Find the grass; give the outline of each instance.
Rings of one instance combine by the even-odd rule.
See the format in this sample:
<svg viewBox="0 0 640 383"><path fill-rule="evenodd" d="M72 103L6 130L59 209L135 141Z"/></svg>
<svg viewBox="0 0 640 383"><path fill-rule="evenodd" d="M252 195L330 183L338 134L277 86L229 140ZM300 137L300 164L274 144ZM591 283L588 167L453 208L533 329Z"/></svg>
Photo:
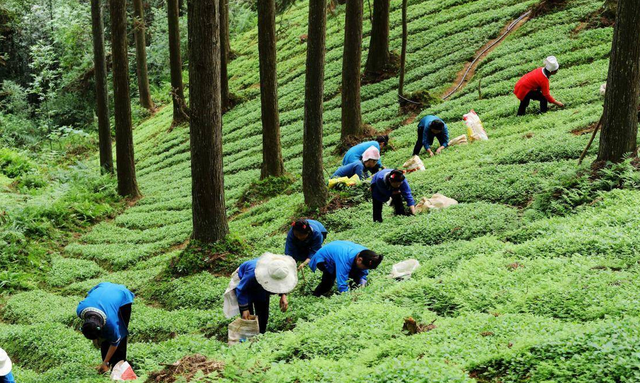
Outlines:
<svg viewBox="0 0 640 383"><path fill-rule="evenodd" d="M403 125L410 116L398 113L396 77L362 87L363 122L381 131L389 129L395 150L384 153L384 164L399 166L411 155L418 118L435 113L449 123L451 138L466 132L461 116L474 108L484 122L490 141L454 147L425 162L427 170L406 176L417 198L440 192L461 202L456 207L413 217L394 217L386 209L384 224L372 224L370 203L359 199L348 207L326 213L321 219L329 230L328 240L354 240L385 255L383 266L372 272L367 288L322 300L309 294L320 277L308 271L290 298L290 311L281 314L273 298L268 333L251 342L230 348L223 345L228 320L222 316L221 296L229 281L224 273L201 271L200 252L187 248L193 259L177 276L169 273L192 231L188 126L178 126L170 132L171 107L165 107L134 130L141 200L111 220L78 205L74 212L99 223L44 262L41 280L22 276L23 284L0 301L0 342L16 362L16 374L22 382L107 382L90 370L100 356L74 328L74 306L88 290L100 281L124 283L136 293L129 358L140 377L188 354L200 353L225 362L225 369L200 381L297 382L387 382L513 382L638 381L636 354L640 241L638 171L627 164L607 171L598 183L588 179L588 164L578 168L576 162L589 136L570 133L598 121L603 107L597 88L606 80L612 28L588 29L572 33L581 20L600 8L601 0L570 0L566 7L528 21L482 61L470 83L450 99L421 112L414 123ZM231 90L247 101L225 114L223 129L225 188L231 231L252 248L225 258L225 273L264 251L283 252L286 224L304 207L300 181L306 46L298 38L306 32L307 2L299 2L286 12L278 40L279 99L285 169L294 177L260 182L261 140L257 30L248 31L231 43L238 56L229 66ZM539 1L410 0L406 91L442 94L479 47L498 35L503 27ZM325 166L330 173L341 160L332 154L340 136L340 86L344 8L340 6L327 22L324 133ZM552 93L568 107L541 115L534 114L535 102L527 116L516 119L517 102L512 93L513 85L521 75L538 66L549 52L560 58L561 70L552 81ZM415 257L422 264L410 281L398 282L386 277L393 263ZM405 316L437 326L430 331L408 336L401 330ZM391 48L400 47L400 4L391 3ZM23 207L44 196L13 191L0 194L0 201L18 201ZM11 163L19 170L34 165L11 154ZM367 53L371 25L365 16L363 48ZM13 184L15 170L0 179L2 187ZM36 179L25 179L25 190L38 190ZM40 214L63 224L69 216ZM594 160L595 147L587 154L586 164ZM476 92L481 80L482 100Z"/></svg>

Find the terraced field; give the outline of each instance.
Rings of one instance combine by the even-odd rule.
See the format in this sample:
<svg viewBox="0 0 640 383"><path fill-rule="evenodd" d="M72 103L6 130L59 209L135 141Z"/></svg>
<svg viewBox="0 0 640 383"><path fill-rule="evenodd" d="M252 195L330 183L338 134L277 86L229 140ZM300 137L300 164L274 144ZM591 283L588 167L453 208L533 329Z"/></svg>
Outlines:
<svg viewBox="0 0 640 383"><path fill-rule="evenodd" d="M589 137L571 133L598 121L603 106L597 88L606 80L612 28L574 30L601 5L601 0L570 0L565 7L534 18L511 35L480 64L472 81L448 101L436 105L418 115L437 114L449 123L452 138L464 132L462 115L475 108L486 126L490 141L449 148L443 155L425 161L428 170L407 175L415 197L440 192L461 202L457 207L414 217L391 217L373 226L369 203L335 211L321 218L330 231L328 240L354 240L386 256L366 288L324 300L309 295L318 278L308 272L291 298L290 311L281 314L274 303L268 334L253 342L228 349L224 342L226 327L221 300L228 278L206 273L170 280L157 277L191 234L191 187L187 125L170 130L171 108L165 108L134 130L139 182L144 198L113 220L99 224L55 257L45 283L34 290L11 295L1 309L0 343L14 359L19 382L103 382L91 368L99 363L98 354L76 329L75 306L88 289L102 280L125 284L138 295L133 310L129 359L142 377L188 354L200 353L225 363L224 371L197 377L198 381L305 382L499 382L631 382L640 380L639 325L640 194L637 173L621 166L625 189L614 184L582 203L550 203L548 196L562 187L572 190L564 180L580 170L575 164ZM232 91L249 100L224 115L224 180L232 231L251 244L253 255L284 251L284 227L303 203L300 180L304 91L305 47L297 37L306 33L307 1L301 1L285 14L281 22L278 47L279 99L285 169L296 177L290 191L244 211L234 205L249 183L258 179L261 156L259 81L256 30L231 43L239 55L229 67ZM406 91L427 90L437 95L445 91L476 51L539 0L410 0ZM417 120L397 111L397 77L362 87L363 121L380 131L390 131L394 149L383 154L386 166L398 166L411 155ZM340 160L331 154L340 136L340 84L344 7L328 18L325 90L325 168L334 169ZM558 57L562 69L552 81L552 91L568 108L516 118L517 101L511 92L516 80L552 53ZM407 258L419 259L422 266L410 281L396 282L386 277L392 264ZM408 337L402 331L404 317L436 325L432 330ZM400 47L400 3L393 1L391 19L391 46ZM369 22L365 20L364 53L368 44ZM592 149L585 163L594 159ZM477 96L481 80L482 100Z"/></svg>

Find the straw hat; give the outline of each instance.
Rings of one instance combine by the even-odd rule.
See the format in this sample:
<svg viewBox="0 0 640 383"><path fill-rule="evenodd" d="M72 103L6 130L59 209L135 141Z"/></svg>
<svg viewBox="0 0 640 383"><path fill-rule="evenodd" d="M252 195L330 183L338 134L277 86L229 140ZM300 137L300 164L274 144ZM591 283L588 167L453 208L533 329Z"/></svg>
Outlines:
<svg viewBox="0 0 640 383"><path fill-rule="evenodd" d="M278 255L270 253L265 253L258 259L255 271L255 275L258 282L264 289L273 294L286 294L293 290L297 284L298 280L295 260L291 257L283 255Z"/></svg>
<svg viewBox="0 0 640 383"><path fill-rule="evenodd" d="M9 357L6 352L2 349L0 347L0 377L8 375L11 372L12 368L12 363Z"/></svg>

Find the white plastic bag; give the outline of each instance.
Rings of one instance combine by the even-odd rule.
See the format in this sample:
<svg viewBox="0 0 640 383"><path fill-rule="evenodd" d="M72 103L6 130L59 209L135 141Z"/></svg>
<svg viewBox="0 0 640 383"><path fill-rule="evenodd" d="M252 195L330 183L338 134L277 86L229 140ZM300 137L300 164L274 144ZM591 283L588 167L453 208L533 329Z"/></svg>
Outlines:
<svg viewBox="0 0 640 383"><path fill-rule="evenodd" d="M238 318L228 325L228 342L229 346L244 342L253 337L259 334L259 325L257 316L250 316L249 320Z"/></svg>
<svg viewBox="0 0 640 383"><path fill-rule="evenodd" d="M603 83L605 84L602 84L599 91L601 96L605 97L607 87L607 83Z"/></svg>
<svg viewBox="0 0 640 383"><path fill-rule="evenodd" d="M480 119L474 110L471 110L469 113L464 115L463 118L467 127L467 134L469 137L469 141L477 141L488 140L488 136L486 132Z"/></svg>
<svg viewBox="0 0 640 383"><path fill-rule="evenodd" d="M418 261L414 259L410 259L403 261L393 265L390 277L396 279L408 279L412 274L420 265Z"/></svg>
<svg viewBox="0 0 640 383"><path fill-rule="evenodd" d="M113 367L111 375L111 379L115 381L122 381L137 380L137 376L128 362L124 361L120 361Z"/></svg>
<svg viewBox="0 0 640 383"><path fill-rule="evenodd" d="M468 143L467 138L468 137L464 134L463 134L449 141L448 145L451 146L466 144Z"/></svg>
<svg viewBox="0 0 640 383"><path fill-rule="evenodd" d="M240 283L240 279L238 273L238 269L236 269L232 275L228 286L223 295L223 312L228 319L240 314L235 290L239 283Z"/></svg>
<svg viewBox="0 0 640 383"><path fill-rule="evenodd" d="M414 155L408 160L403 164L403 168L405 168L407 173L408 172L417 171L421 171L425 170L425 168L424 164L420 158L416 155Z"/></svg>
<svg viewBox="0 0 640 383"><path fill-rule="evenodd" d="M431 209L440 209L455 205L459 203L455 200L438 193L436 193L430 198L423 197L420 201L416 206L416 211L421 212L425 212Z"/></svg>

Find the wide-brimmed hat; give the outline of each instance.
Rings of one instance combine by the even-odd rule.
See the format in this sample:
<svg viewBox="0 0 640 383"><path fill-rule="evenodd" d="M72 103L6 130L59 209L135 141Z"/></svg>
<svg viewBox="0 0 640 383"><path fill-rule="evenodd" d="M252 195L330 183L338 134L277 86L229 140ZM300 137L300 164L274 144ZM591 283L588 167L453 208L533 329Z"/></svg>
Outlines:
<svg viewBox="0 0 640 383"><path fill-rule="evenodd" d="M0 376L5 376L9 374L11 372L12 368L12 363L8 355L4 350L0 348Z"/></svg>
<svg viewBox="0 0 640 383"><path fill-rule="evenodd" d="M283 255L278 255L270 253L265 253L258 259L255 271L255 275L258 282L264 289L273 294L284 294L288 293L294 289L298 282L296 263L292 257Z"/></svg>

